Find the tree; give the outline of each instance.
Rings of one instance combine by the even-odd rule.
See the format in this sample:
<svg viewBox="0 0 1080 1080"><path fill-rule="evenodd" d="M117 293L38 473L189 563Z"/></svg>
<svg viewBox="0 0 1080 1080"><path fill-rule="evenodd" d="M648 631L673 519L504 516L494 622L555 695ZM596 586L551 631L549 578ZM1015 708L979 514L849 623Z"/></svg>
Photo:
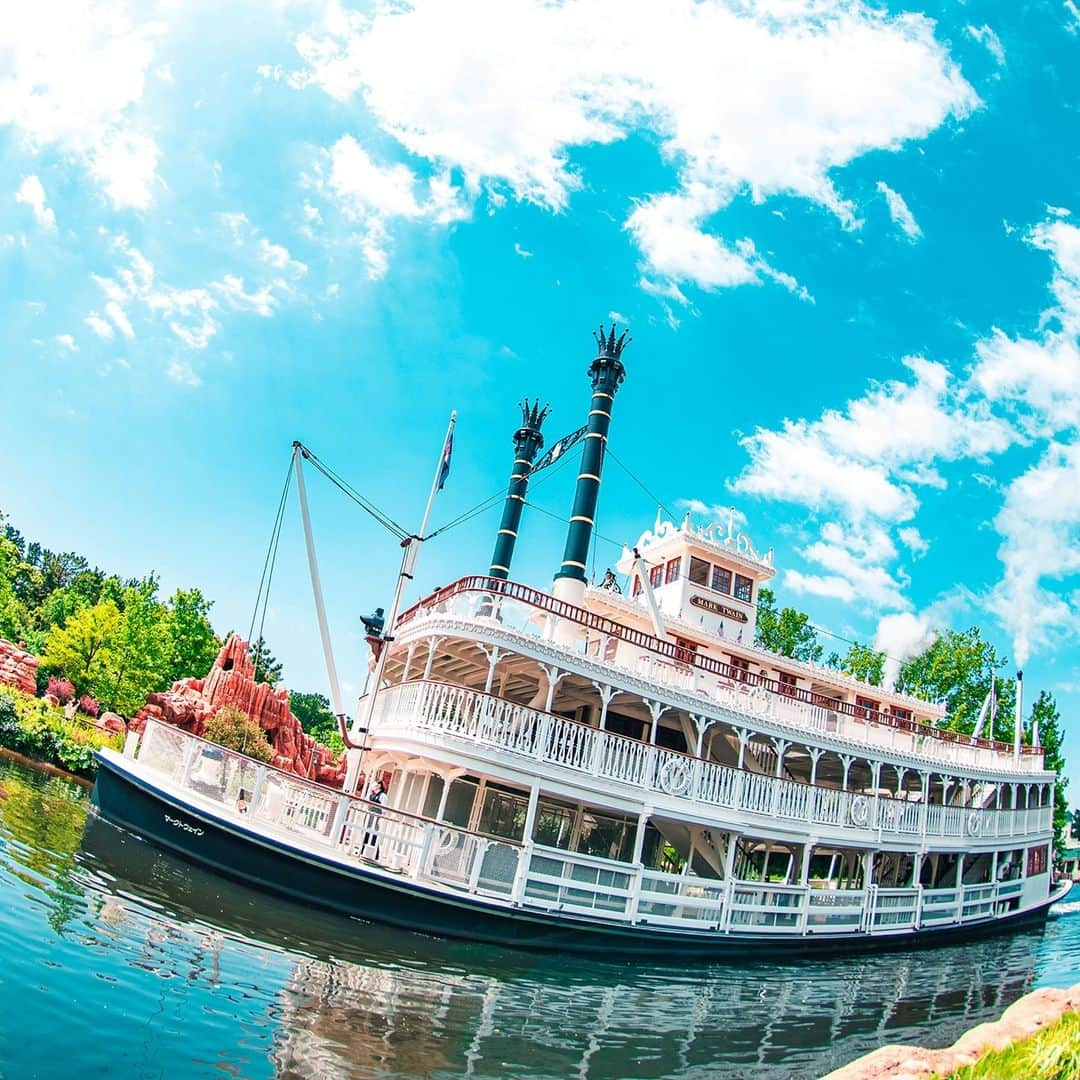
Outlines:
<svg viewBox="0 0 1080 1080"><path fill-rule="evenodd" d="M255 670L254 675L255 681L275 686L281 681L283 666L272 654L264 638L260 636L251 648L251 655Z"/></svg>
<svg viewBox="0 0 1080 1080"><path fill-rule="evenodd" d="M110 600L76 612L64 627L54 627L47 636L41 667L59 672L74 682L80 691L93 691L99 685L98 680L106 675L109 646L114 639L120 624L121 615L116 603Z"/></svg>
<svg viewBox="0 0 1080 1080"><path fill-rule="evenodd" d="M215 634L208 617L212 602L206 599L198 588L187 590L178 589L168 602L164 625L166 644L165 682L169 684L186 677L202 677L210 670L222 644Z"/></svg>
<svg viewBox="0 0 1080 1080"><path fill-rule="evenodd" d="M229 749L235 750L263 762L268 762L272 759L274 752L261 726L252 718L235 706L230 705L224 707L206 721L203 734L205 738Z"/></svg>
<svg viewBox="0 0 1080 1080"><path fill-rule="evenodd" d="M1037 720L1040 743L1044 751L1044 769L1058 773L1054 788L1054 808L1053 819L1055 852L1061 853L1065 847L1068 810L1065 791L1069 782L1064 776L1065 764L1061 749L1062 737L1060 718L1053 695L1043 689L1033 704L1029 719L1029 731L1033 731Z"/></svg>
<svg viewBox="0 0 1080 1080"><path fill-rule="evenodd" d="M157 580L152 575L137 584L124 589L122 595L122 614L113 639L109 642L104 663L107 670L107 677L91 690L96 698L109 709L131 716L145 703L147 694L166 688L167 646L165 628L166 609L156 600Z"/></svg>
<svg viewBox="0 0 1080 1080"><path fill-rule="evenodd" d="M289 696L290 708L293 714L300 723L304 731L325 745L330 735L338 731L338 722L331 710L329 700L322 694L312 693L291 692Z"/></svg>
<svg viewBox="0 0 1080 1080"><path fill-rule="evenodd" d="M818 643L816 633L811 625L807 614L789 606L777 611L774 592L767 588L761 588L758 595L757 618L755 633L755 644L767 650L805 662L820 660L824 648Z"/></svg>
<svg viewBox="0 0 1080 1080"><path fill-rule="evenodd" d="M1011 679L1002 679L999 674L1008 662L989 642L984 641L978 628L972 627L963 632L948 630L941 633L932 645L921 654L901 666L896 689L929 700L944 700L948 709L945 726L950 730L971 733L990 687L992 677L997 676L998 709L995 724L995 738L1006 741L1012 738L1015 685Z"/></svg>
<svg viewBox="0 0 1080 1080"><path fill-rule="evenodd" d="M855 678L879 687L883 679L886 654L854 641L842 659L837 657L838 662L835 666Z"/></svg>

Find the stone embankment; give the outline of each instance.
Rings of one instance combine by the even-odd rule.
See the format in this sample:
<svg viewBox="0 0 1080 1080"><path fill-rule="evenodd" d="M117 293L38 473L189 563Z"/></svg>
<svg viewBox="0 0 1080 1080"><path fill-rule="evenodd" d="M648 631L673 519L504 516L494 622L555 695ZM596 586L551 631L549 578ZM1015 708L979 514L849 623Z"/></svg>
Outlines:
<svg viewBox="0 0 1080 1080"><path fill-rule="evenodd" d="M290 709L288 691L255 681L248 643L234 633L225 643L207 677L179 680L166 692L148 694L147 703L130 723L133 730L141 731L147 719L159 719L199 735L203 734L207 720L225 706L235 706L258 722L274 750L272 765L330 786L341 787L344 781L345 762L305 733Z"/></svg>
<svg viewBox="0 0 1080 1080"><path fill-rule="evenodd" d="M36 676L40 662L38 657L13 643L0 639L0 682L14 687L22 693L33 696L37 693Z"/></svg>
<svg viewBox="0 0 1080 1080"><path fill-rule="evenodd" d="M1056 1022L1066 1013L1080 1011L1080 983L1069 989L1043 988L1030 993L1010 1006L998 1021L981 1024L966 1033L950 1047L938 1050L902 1045L889 1045L872 1052L827 1075L823 1080L920 1080L934 1076L946 1077L974 1063L986 1053L1003 1049L1028 1038Z"/></svg>

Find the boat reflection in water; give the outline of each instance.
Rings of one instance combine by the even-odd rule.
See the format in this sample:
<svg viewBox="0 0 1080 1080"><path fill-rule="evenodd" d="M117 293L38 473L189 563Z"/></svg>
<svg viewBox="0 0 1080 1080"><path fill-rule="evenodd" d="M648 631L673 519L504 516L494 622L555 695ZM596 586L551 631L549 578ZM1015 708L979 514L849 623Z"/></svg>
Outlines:
<svg viewBox="0 0 1080 1080"><path fill-rule="evenodd" d="M286 977L266 987L271 1067L285 1077L478 1075L483 1076L817 1076L883 1043L907 1040L944 1044L972 1025L995 1016L1032 986L1044 931L1030 931L961 946L831 961L807 961L744 967L727 964L665 966L619 965L432 939L332 916L244 888L163 853L100 819L90 818L78 856L85 885L91 883L100 933L130 933L140 916L164 925L167 936L188 935L183 951L200 978L213 982L236 977L221 956L234 945L266 951Z"/></svg>

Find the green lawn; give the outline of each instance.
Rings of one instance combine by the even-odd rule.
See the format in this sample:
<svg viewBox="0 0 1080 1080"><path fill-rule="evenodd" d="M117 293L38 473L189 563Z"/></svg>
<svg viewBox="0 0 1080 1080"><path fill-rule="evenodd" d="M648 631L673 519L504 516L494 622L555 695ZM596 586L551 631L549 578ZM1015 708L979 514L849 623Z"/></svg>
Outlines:
<svg viewBox="0 0 1080 1080"><path fill-rule="evenodd" d="M946 1080L1003 1080L1014 1077L1026 1080L1080 1080L1080 1013L1067 1013L1061 1020L1028 1039L1018 1043L1005 1050L986 1054L977 1062L950 1075Z"/></svg>

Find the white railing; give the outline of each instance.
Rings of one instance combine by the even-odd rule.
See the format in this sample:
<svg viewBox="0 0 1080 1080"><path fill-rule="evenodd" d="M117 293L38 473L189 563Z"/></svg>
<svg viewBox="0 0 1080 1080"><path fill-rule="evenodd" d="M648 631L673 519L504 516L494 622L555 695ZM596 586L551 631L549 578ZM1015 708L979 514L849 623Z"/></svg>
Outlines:
<svg viewBox="0 0 1080 1080"><path fill-rule="evenodd" d="M304 849L391 872L396 876L449 893L484 897L509 905L635 925L654 925L702 932L752 934L889 933L992 918L1015 906L1023 889L1022 879L942 889L868 887L861 890L830 889L819 886L699 878L478 833L373 804L293 776L158 721L149 721L136 749L136 764L196 805L203 801L236 826L303 843ZM553 725L544 739L523 737L526 718L511 709L504 718L521 726L506 738L516 745L541 746L579 761L593 748ZM465 697L433 696L441 715L449 717L448 701L458 702L461 730L475 734L491 730L490 718ZM403 687L416 705L432 697L420 683ZM764 800L771 789L768 784L755 789L755 799Z"/></svg>
<svg viewBox="0 0 1080 1080"><path fill-rule="evenodd" d="M635 651L632 644L616 659L603 661L606 667L707 700L754 718L770 718L808 732L827 733L869 751L893 750L931 759L935 765L994 769L1017 773L1042 772L1043 760L1040 751L1026 746L1017 762L1010 748L1001 743L994 745L904 721L867 721L850 702L840 702L834 708L804 700L756 675L743 682L732 670L722 674L700 669L707 659L696 658L694 664L676 663L648 650ZM572 655L595 658L605 635L587 630L570 641L559 641L551 635L558 616L538 617L537 603L551 600L542 594L510 582L505 596L471 588L448 587L445 598L431 598L408 615L407 623L442 616L470 620L489 630L493 627L508 634L545 639L545 647L561 649ZM527 602L509 595L510 591L527 593L536 602ZM650 636L625 629L629 641ZM561 610L566 606L553 602Z"/></svg>
<svg viewBox="0 0 1080 1080"><path fill-rule="evenodd" d="M649 791L672 800L731 809L762 817L777 818L877 836L903 836L974 841L984 838L1036 837L1050 833L1052 807L1013 811L937 805L808 785L780 777L734 769L598 729L480 692L451 684L420 680L388 687L378 696L372 727L374 736L423 731L430 737L447 737L525 756L542 763Z"/></svg>

